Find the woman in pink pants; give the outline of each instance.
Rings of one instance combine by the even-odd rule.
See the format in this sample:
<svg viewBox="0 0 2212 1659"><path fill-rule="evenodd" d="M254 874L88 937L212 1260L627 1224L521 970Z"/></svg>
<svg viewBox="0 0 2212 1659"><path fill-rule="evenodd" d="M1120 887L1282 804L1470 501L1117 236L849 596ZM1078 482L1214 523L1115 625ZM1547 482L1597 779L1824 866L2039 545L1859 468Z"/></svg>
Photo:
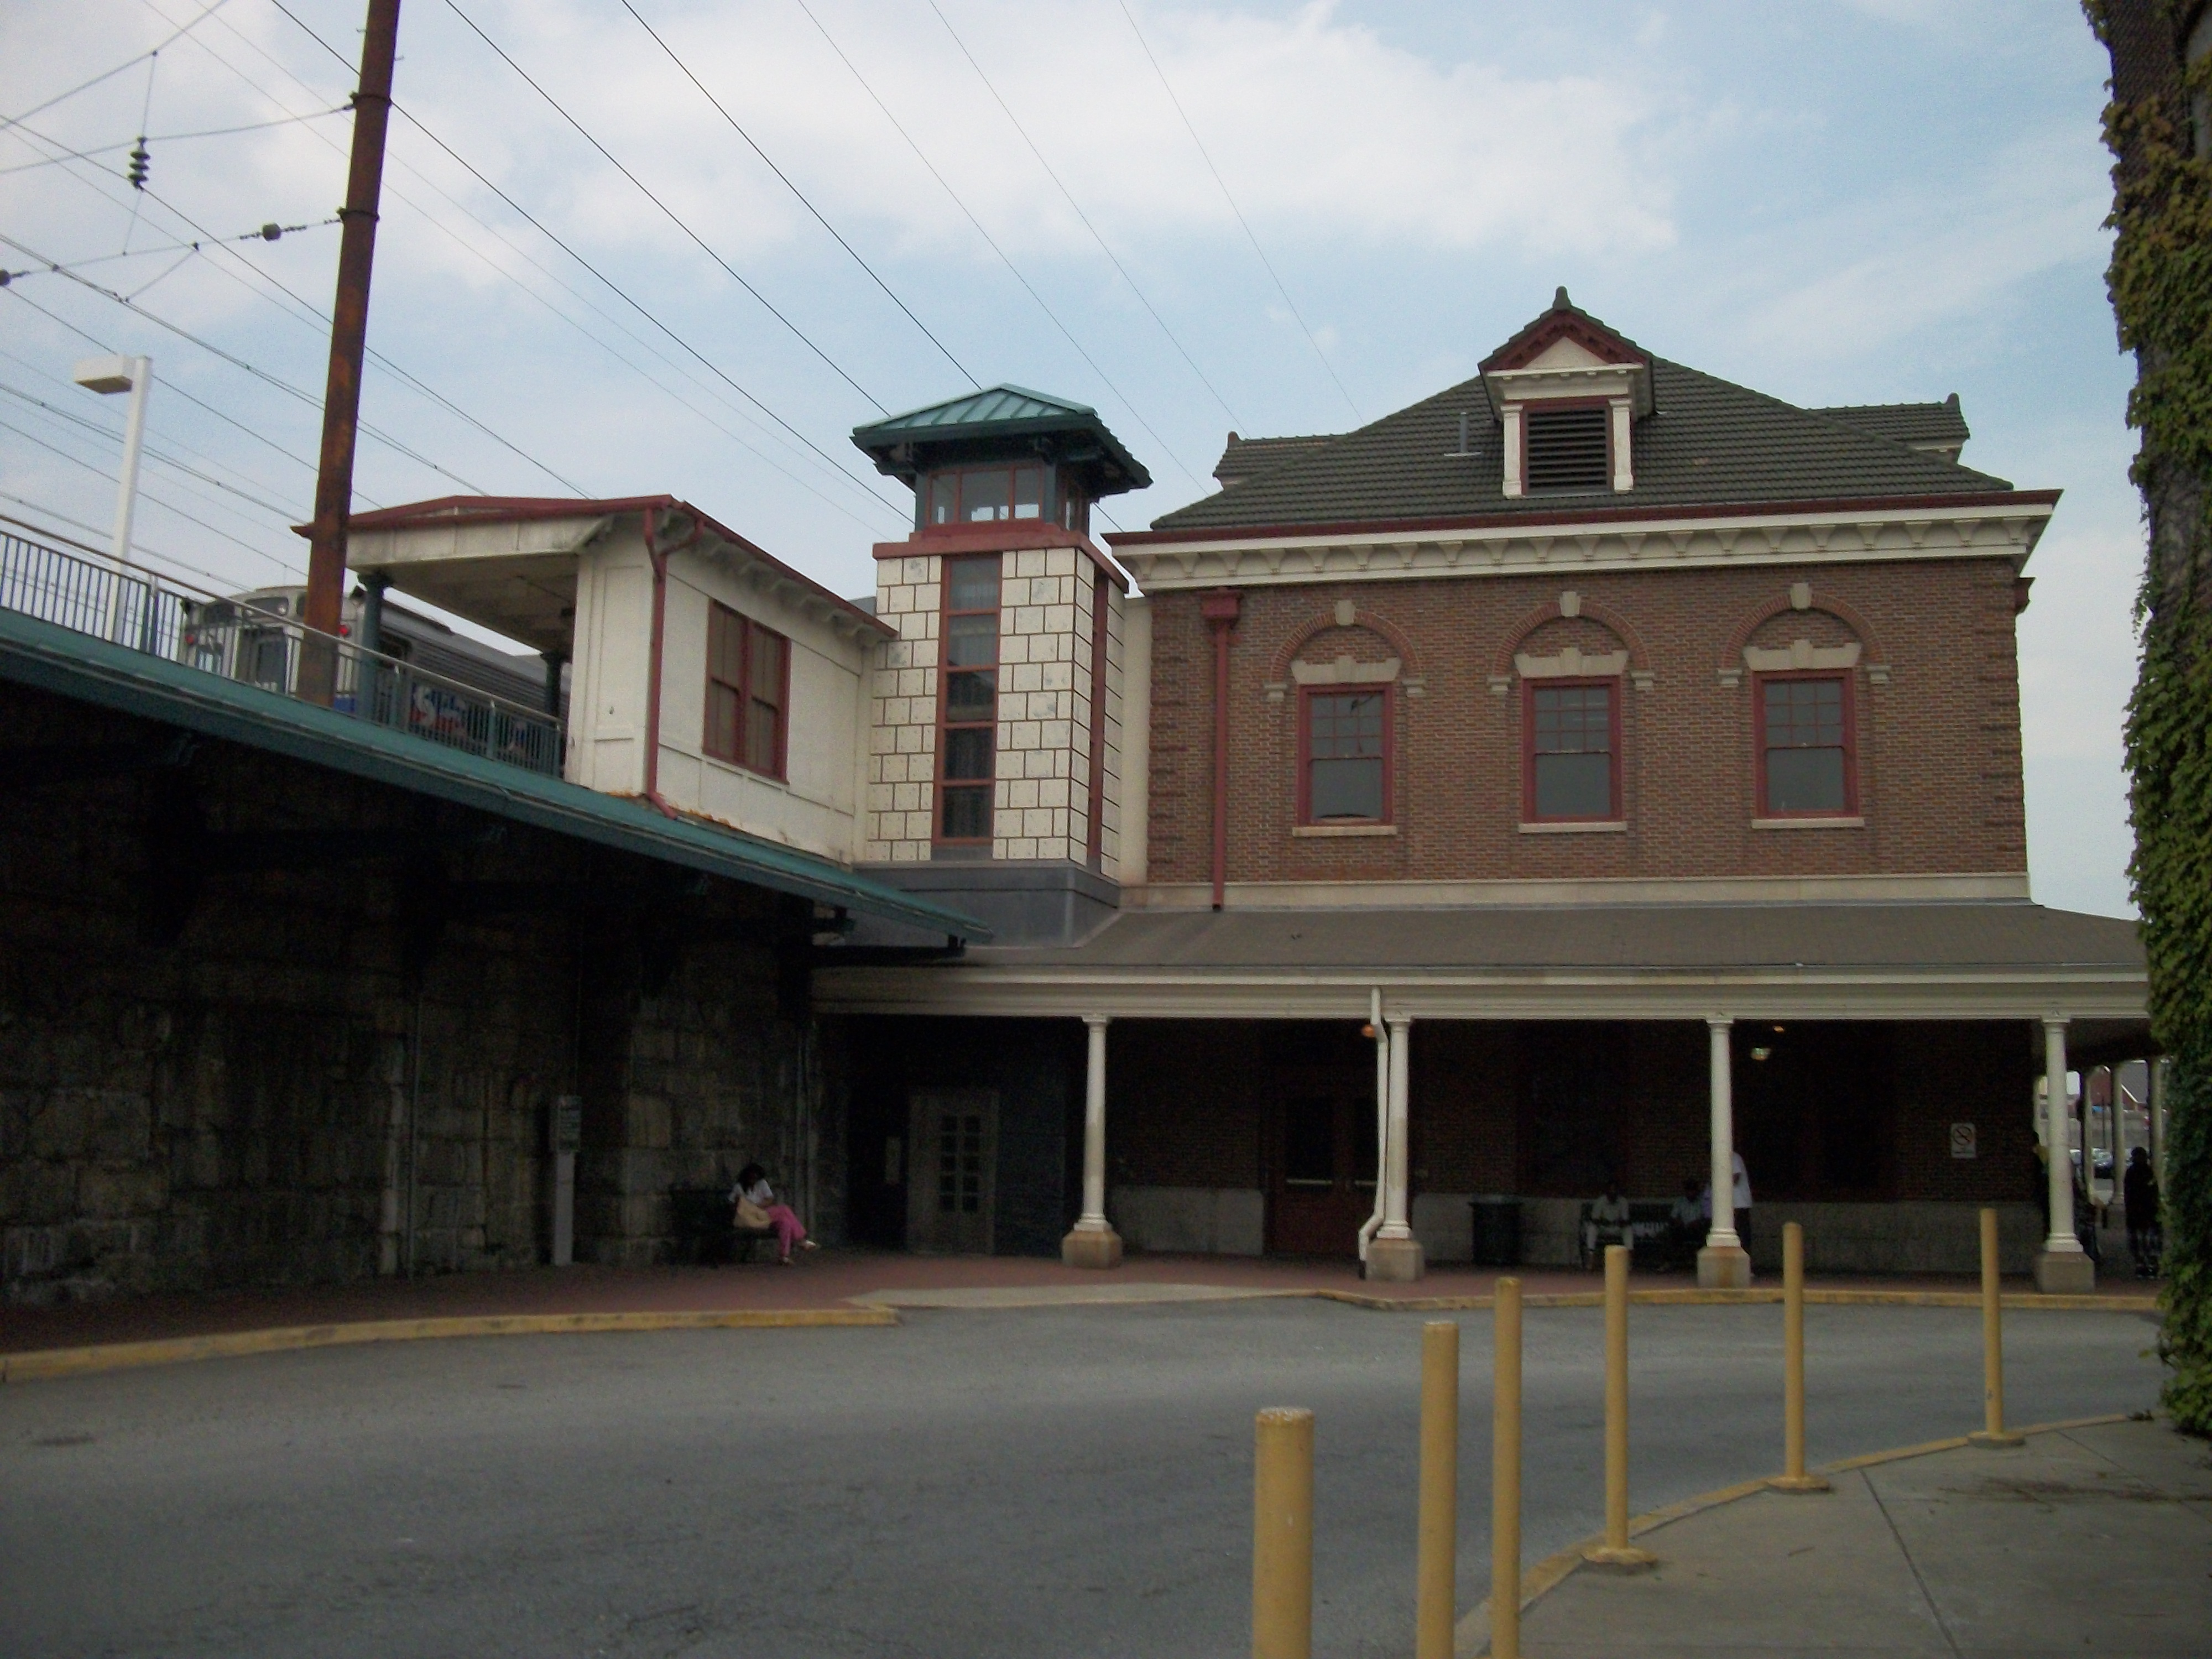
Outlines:
<svg viewBox="0 0 2212 1659"><path fill-rule="evenodd" d="M777 1235L781 1265L792 1265L793 1247L812 1249L819 1247L808 1236L793 1208L777 1200L762 1166L756 1163L746 1165L740 1172L730 1195L733 1206L742 1200L764 1212Z"/></svg>

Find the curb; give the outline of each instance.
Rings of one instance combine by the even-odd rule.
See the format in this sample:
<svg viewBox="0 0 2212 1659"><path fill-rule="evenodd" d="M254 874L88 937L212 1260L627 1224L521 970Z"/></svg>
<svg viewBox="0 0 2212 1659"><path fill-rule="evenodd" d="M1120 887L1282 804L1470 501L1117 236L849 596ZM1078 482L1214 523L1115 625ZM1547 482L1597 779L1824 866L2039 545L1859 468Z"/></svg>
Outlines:
<svg viewBox="0 0 2212 1659"><path fill-rule="evenodd" d="M648 1311L449 1316L319 1324L30 1352L0 1355L0 1384L79 1376L109 1370L366 1343L486 1336L738 1328L741 1329L895 1326L901 1321L889 1308L823 1308L819 1309Z"/></svg>
<svg viewBox="0 0 2212 1659"><path fill-rule="evenodd" d="M1628 1532L1632 1540L1690 1516L1769 1490L1769 1478L1761 1477L1703 1493L1630 1519ZM1540 1560L1522 1574L1522 1612L1527 1610L1585 1565L1583 1553L1605 1542L1602 1534L1585 1538ZM1960 1436L1844 1459L1820 1466L1814 1473L1834 1475L1971 1446L1969 1437ZM1480 1659L1489 1652L1487 1600L1457 1621L1454 1632L1454 1659ZM2130 1421L2129 1413L2105 1414L2032 1425L2013 1431L2025 1437Z"/></svg>
<svg viewBox="0 0 2212 1659"><path fill-rule="evenodd" d="M1846 1306L1894 1306L1979 1309L1979 1292L1844 1289L1807 1289L1803 1297L1808 1305ZM2006 1310L2157 1312L2156 1295L2107 1296L2017 1292L2002 1294L1999 1302ZM1745 1289L1645 1289L1629 1291L1631 1304L1654 1306L1779 1305L1784 1298L1781 1288ZM1393 1297L1324 1288L1303 1293L1376 1311L1449 1311L1488 1309L1495 1306L1492 1295ZM1603 1306L1602 1291L1559 1292L1523 1291L1523 1308L1592 1308Z"/></svg>

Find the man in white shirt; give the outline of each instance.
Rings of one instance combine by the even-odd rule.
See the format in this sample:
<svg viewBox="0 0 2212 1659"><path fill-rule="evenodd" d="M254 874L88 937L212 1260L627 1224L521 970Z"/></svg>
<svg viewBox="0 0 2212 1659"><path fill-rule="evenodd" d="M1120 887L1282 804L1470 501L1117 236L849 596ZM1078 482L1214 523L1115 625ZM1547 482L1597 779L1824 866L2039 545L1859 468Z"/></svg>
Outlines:
<svg viewBox="0 0 2212 1659"><path fill-rule="evenodd" d="M1600 1245L1608 1243L1632 1244L1631 1206L1620 1194L1617 1182L1608 1182L1602 1198L1592 1205L1588 1219L1583 1224L1583 1262L1586 1268L1597 1261Z"/></svg>

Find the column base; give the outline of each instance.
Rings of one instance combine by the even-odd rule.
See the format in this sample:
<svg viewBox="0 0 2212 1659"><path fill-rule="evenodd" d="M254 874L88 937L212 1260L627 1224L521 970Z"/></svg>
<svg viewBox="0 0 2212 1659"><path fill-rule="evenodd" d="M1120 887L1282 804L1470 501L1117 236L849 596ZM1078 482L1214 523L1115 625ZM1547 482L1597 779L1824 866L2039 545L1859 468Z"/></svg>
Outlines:
<svg viewBox="0 0 2212 1659"><path fill-rule="evenodd" d="M1658 1565L1658 1558L1651 1553L1632 1545L1624 1547L1597 1546L1584 1551L1582 1559L1586 1565L1621 1573L1629 1573L1650 1570Z"/></svg>
<svg viewBox="0 0 2212 1659"><path fill-rule="evenodd" d="M1796 1476L1785 1475L1771 1477L1765 1483L1769 1489L1784 1493L1814 1493L1832 1492L1832 1483L1822 1476L1808 1474Z"/></svg>
<svg viewBox="0 0 2212 1659"><path fill-rule="evenodd" d="M2037 1291L2045 1294L2083 1294L2095 1291L2095 1266L2085 1252L2076 1250L2065 1252L2043 1251L2035 1257L2033 1274Z"/></svg>
<svg viewBox="0 0 2212 1659"><path fill-rule="evenodd" d="M1123 1257L1123 1244L1120 1235L1109 1226L1086 1229L1079 1224L1063 1237L1062 1255L1064 1264L1074 1267L1091 1269L1112 1269L1121 1267Z"/></svg>
<svg viewBox="0 0 2212 1659"><path fill-rule="evenodd" d="M1425 1249L1418 1240L1411 1237L1397 1239L1377 1237L1370 1242L1364 1276L1371 1282L1408 1283L1420 1280L1425 1273Z"/></svg>
<svg viewBox="0 0 2212 1659"><path fill-rule="evenodd" d="M1994 1431L1984 1430L1971 1432L1966 1437L1970 1444L1986 1449L2014 1449L2025 1445L2024 1435L2005 1431Z"/></svg>
<svg viewBox="0 0 2212 1659"><path fill-rule="evenodd" d="M1739 1246L1709 1246L1699 1249L1697 1256L1697 1279L1700 1289L1748 1289L1752 1276L1749 1254Z"/></svg>

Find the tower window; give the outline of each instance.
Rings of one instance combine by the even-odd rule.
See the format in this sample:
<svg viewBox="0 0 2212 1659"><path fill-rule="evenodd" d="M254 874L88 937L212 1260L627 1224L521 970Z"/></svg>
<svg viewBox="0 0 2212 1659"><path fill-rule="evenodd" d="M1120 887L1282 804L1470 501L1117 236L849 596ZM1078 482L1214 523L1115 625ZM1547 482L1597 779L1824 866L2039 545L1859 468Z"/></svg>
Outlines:
<svg viewBox="0 0 2212 1659"><path fill-rule="evenodd" d="M943 633L942 702L938 841L947 842L988 843L992 838L995 787L996 684L1002 560L996 556L946 561Z"/></svg>

